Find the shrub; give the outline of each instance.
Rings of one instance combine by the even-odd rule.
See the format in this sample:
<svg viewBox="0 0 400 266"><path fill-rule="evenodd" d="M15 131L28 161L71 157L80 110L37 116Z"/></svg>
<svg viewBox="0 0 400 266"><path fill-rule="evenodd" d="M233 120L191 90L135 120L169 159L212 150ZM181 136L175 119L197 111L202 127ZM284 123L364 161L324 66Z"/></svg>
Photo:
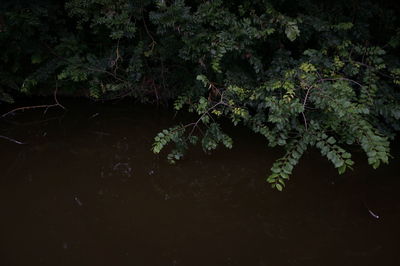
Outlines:
<svg viewBox="0 0 400 266"><path fill-rule="evenodd" d="M369 164L375 168L389 160L389 143L399 129L400 108L399 101L400 68L397 54L400 41L400 28L397 20L398 8L385 1L378 4L368 1L222 1L144 0L140 1L120 0L68 0L61 6L50 1L3 3L0 25L0 45L2 49L0 73L0 100L11 102L12 95L50 93L56 82L62 94L80 93L99 101L130 96L146 102L172 102L176 110L185 110L198 114L198 119L192 123L163 130L155 137L153 152L158 153L170 143L174 144L167 158L172 162L181 159L189 146L200 143L205 151L216 149L219 144L232 148L232 139L224 133L219 122L223 118L229 119L234 125L241 124L266 138L270 147L281 146L286 150L285 155L274 163L267 181L280 191L301 157L308 148L315 147L342 173L354 164L349 150L353 146L360 146L367 154Z"/></svg>

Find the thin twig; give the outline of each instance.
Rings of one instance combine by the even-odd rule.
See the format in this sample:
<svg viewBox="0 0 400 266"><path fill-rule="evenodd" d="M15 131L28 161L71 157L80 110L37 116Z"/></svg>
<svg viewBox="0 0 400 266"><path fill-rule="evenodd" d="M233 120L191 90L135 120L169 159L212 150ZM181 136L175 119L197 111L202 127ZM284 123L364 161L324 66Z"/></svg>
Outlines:
<svg viewBox="0 0 400 266"><path fill-rule="evenodd" d="M144 17L143 10L143 9L141 10L142 14L142 19L144 26L146 32L149 37L151 38L152 42L149 46L151 46L151 50L152 52L154 48L157 43L154 39L148 28Z"/></svg>
<svg viewBox="0 0 400 266"><path fill-rule="evenodd" d="M188 136L192 136L194 132L195 129L197 128L204 134L201 129L198 125L206 115L211 116L209 113L209 112L217 107L217 106L222 105L226 105L223 101L223 92L221 95L220 101L208 109L200 116L196 122L190 123L180 127L172 131L173 132L183 130L188 127L192 127L192 129Z"/></svg>
<svg viewBox="0 0 400 266"><path fill-rule="evenodd" d="M56 88L54 92L54 98L55 104L48 105L44 105L28 106L16 108L2 115L2 117L5 117L9 115L18 111L23 111L33 109L45 108L45 114L47 110L52 107L56 107L58 106L65 110L67 109L61 104L59 102L57 98L57 94L58 88L56 85Z"/></svg>
<svg viewBox="0 0 400 266"><path fill-rule="evenodd" d="M21 142L11 138L1 135L0 134L0 138L4 139L17 144L22 145L27 144L22 142Z"/></svg>
<svg viewBox="0 0 400 266"><path fill-rule="evenodd" d="M331 81L343 80L351 82L356 84L361 87L363 87L363 85L351 79L345 78L341 77L343 78L325 78L318 80L318 82Z"/></svg>
<svg viewBox="0 0 400 266"><path fill-rule="evenodd" d="M189 135L190 137L194 132L194 131L198 126L198 125L203 118L203 117L207 116L205 115L212 116L209 113L210 111L214 109L218 106L222 104L223 104L223 98L221 97L220 101L211 107L205 112L201 115L199 119L194 123L192 123L193 127L192 130Z"/></svg>
<svg viewBox="0 0 400 266"><path fill-rule="evenodd" d="M303 104L303 109L302 113L305 125L306 132L308 130L308 126L306 117L304 112L306 105L309 95L310 91L312 88L313 87L309 87L305 96L305 98Z"/></svg>
<svg viewBox="0 0 400 266"><path fill-rule="evenodd" d="M54 99L55 103L63 109L66 110L66 108L62 105L60 104L57 98L58 86L57 81L56 83L56 87L54 91Z"/></svg>
<svg viewBox="0 0 400 266"><path fill-rule="evenodd" d="M29 106L16 108L2 115L2 117L5 117L17 111L23 111L32 109L45 108L54 107L59 105L57 104L54 104L50 105L45 105Z"/></svg>
<svg viewBox="0 0 400 266"><path fill-rule="evenodd" d="M119 61L121 57L120 56L119 51L120 37L117 42L116 49L115 54L116 52L116 56L115 60L111 60L111 56L110 59L111 63L111 67L114 67L114 76L117 76L118 65L118 61Z"/></svg>
<svg viewBox="0 0 400 266"><path fill-rule="evenodd" d="M308 131L308 126L306 117L303 111L302 114L305 126L306 131Z"/></svg>

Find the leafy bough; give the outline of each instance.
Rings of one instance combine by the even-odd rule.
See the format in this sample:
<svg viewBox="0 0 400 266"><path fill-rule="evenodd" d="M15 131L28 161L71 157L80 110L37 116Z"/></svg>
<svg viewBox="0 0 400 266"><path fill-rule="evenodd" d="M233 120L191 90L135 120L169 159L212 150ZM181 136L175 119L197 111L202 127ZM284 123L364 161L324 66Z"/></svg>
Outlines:
<svg viewBox="0 0 400 266"><path fill-rule="evenodd" d="M227 148L232 148L232 139L222 131L217 119L222 116L230 119L234 125L241 123L253 131L266 137L269 147L281 146L286 150L285 154L272 165L270 174L267 179L273 188L281 191L290 177L294 168L309 147L316 147L337 169L339 174L343 174L347 169L352 169L354 163L350 152L344 148L352 149L358 144L364 150L368 157L368 162L373 168L377 168L382 163L388 163L390 150L388 138L371 122L375 120L373 115L375 106L368 106L356 92L363 86L359 82L348 77L340 76L328 77L321 74L317 67L310 63L300 62L295 68L287 69L274 79L266 81L256 88L249 88L232 85L218 88L204 76L198 76L198 80L209 90L209 98L202 97L195 103L188 97L183 96L176 101L174 109L180 110L186 102L189 107L189 111L198 113L199 118L196 122L171 128L160 133L156 136L152 151L158 153L169 143L174 143L175 147L167 157L172 162L181 159L189 144L197 144L201 138L201 145L205 151L214 150L220 142ZM218 95L218 99L214 100L213 96ZM199 134L195 136L196 128Z"/></svg>

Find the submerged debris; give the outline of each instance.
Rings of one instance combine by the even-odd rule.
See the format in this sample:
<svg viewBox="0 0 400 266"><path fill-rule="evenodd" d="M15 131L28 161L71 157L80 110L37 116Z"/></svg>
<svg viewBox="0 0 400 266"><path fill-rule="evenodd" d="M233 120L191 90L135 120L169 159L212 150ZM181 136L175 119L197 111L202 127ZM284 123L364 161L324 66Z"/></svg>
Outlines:
<svg viewBox="0 0 400 266"><path fill-rule="evenodd" d="M0 138L4 139L17 144L21 145L25 144L27 144L16 140L9 137L8 137L1 135L0 134Z"/></svg>
<svg viewBox="0 0 400 266"><path fill-rule="evenodd" d="M116 163L113 167L113 171L117 172L126 177L131 177L132 175L132 169L129 164L130 163L124 163L118 162L120 163Z"/></svg>
<svg viewBox="0 0 400 266"><path fill-rule="evenodd" d="M96 113L92 115L88 118L91 119L97 117L99 114L100 113Z"/></svg>
<svg viewBox="0 0 400 266"><path fill-rule="evenodd" d="M378 219L380 218L380 216L376 214L372 211L369 209L368 210L369 213L373 218Z"/></svg>
<svg viewBox="0 0 400 266"><path fill-rule="evenodd" d="M80 206L83 206L82 202L80 200L76 195L74 198L74 199L76 203Z"/></svg>

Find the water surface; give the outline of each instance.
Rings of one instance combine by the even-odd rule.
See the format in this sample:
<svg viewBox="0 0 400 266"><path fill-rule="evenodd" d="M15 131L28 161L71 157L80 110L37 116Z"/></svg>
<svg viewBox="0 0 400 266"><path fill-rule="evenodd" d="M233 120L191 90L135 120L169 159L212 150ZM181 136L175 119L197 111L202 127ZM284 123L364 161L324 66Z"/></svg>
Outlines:
<svg viewBox="0 0 400 266"><path fill-rule="evenodd" d="M8 266L21 265L189 265L260 265L400 265L400 211L399 150L395 144L391 164L375 171L368 167L361 153L356 156L356 169L339 177L333 167L315 151L308 152L296 169L285 191L281 193L269 188L265 180L271 164L281 155L281 151L268 149L263 139L244 130L228 128L235 141L234 150L221 149L211 154L205 154L199 149L193 149L183 161L171 166L166 161L164 155L154 156L150 150L153 137L160 129L175 124L174 113L124 102L104 105L73 101L64 103L69 111L49 110L45 115L42 110L19 113L1 121L0 135L11 137L27 144L19 145L0 138L0 265Z"/></svg>

